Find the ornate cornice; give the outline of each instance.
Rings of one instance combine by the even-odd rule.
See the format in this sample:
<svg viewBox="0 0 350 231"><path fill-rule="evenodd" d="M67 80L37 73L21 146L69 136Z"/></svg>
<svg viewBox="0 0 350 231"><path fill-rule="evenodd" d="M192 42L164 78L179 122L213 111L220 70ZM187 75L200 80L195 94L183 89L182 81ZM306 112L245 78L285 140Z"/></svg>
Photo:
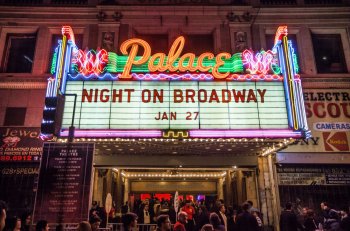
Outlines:
<svg viewBox="0 0 350 231"><path fill-rule="evenodd" d="M46 89L47 85L47 82L41 81L22 82L14 82L10 81L12 82L0 82L0 89Z"/></svg>

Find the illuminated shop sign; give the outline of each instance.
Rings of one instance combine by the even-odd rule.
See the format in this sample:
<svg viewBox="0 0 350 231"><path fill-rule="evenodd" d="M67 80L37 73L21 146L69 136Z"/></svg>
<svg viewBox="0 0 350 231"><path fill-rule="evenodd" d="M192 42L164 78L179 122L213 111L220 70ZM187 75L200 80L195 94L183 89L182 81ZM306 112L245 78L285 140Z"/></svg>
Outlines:
<svg viewBox="0 0 350 231"><path fill-rule="evenodd" d="M63 120L60 135L67 136L67 129L71 124L74 106L76 109L74 124L77 130L75 136L92 137L96 136L115 137L131 136L136 137L161 137L164 130L186 130L191 137L298 137L306 136L308 132L297 61L291 42L287 40L287 27L281 27L277 30L274 49L255 53L251 50L246 50L241 53L232 54L225 52L216 54L208 52L196 56L192 53L182 53L186 43L183 36L178 37L173 43L168 53L152 53L152 49L146 41L136 38L130 39L122 43L120 48L122 55L104 50L79 50L74 43L74 35L70 27L62 27L63 39L59 43L53 58L51 72L55 77L48 80L47 97L54 98L62 94L77 95L76 105L74 105L74 97L65 97ZM56 121L44 119L43 126ZM143 50L142 56L137 56L139 50Z"/></svg>

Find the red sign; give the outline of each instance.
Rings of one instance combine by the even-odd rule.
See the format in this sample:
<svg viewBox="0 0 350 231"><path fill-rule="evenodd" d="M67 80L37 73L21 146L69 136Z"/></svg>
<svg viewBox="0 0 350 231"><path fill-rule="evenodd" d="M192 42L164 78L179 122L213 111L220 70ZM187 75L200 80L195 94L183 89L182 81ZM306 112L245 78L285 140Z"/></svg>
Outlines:
<svg viewBox="0 0 350 231"><path fill-rule="evenodd" d="M39 162L42 154L42 141L39 136L40 134L40 128L6 127L2 127L4 128L0 128L0 162L6 161L7 162L31 162L36 161L34 162Z"/></svg>
<svg viewBox="0 0 350 231"><path fill-rule="evenodd" d="M346 132L333 132L335 133L329 132L323 132L323 134L325 149L327 151L349 151L349 146L347 138Z"/></svg>

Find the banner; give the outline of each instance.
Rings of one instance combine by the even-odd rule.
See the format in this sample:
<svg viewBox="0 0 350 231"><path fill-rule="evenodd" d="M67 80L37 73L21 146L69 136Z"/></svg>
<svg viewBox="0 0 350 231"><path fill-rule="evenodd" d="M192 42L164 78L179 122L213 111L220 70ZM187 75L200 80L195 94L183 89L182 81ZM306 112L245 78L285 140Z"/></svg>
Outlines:
<svg viewBox="0 0 350 231"><path fill-rule="evenodd" d="M349 166L303 166L301 165L297 166L293 166L284 165L283 167L277 166L277 172L278 184L281 185L350 185L350 170Z"/></svg>
<svg viewBox="0 0 350 231"><path fill-rule="evenodd" d="M350 89L304 89L304 97L307 120L312 134L312 138L308 140L300 140L293 145L289 145L289 147L281 152L349 152L350 136Z"/></svg>
<svg viewBox="0 0 350 231"><path fill-rule="evenodd" d="M40 128L22 127L0 127L0 162L39 162L42 154L42 146L43 142L40 138Z"/></svg>
<svg viewBox="0 0 350 231"><path fill-rule="evenodd" d="M93 143L76 143L72 144L52 143L44 143L43 156L40 169L38 188L36 199L34 215L34 220L37 221L42 219L46 220L50 223L77 223L88 219L88 213L92 172L94 145Z"/></svg>

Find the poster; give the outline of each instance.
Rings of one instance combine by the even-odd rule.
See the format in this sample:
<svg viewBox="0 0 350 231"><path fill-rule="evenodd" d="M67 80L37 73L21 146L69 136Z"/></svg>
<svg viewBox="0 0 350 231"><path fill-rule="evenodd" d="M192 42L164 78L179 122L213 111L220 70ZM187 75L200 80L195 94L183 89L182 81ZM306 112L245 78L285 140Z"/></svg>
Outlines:
<svg viewBox="0 0 350 231"><path fill-rule="evenodd" d="M38 188L36 199L34 215L34 220L37 221L42 219L46 220L50 223L77 223L88 219L88 213L91 183L94 146L94 143L74 143L70 144L56 143L44 143L43 156L40 169Z"/></svg>

